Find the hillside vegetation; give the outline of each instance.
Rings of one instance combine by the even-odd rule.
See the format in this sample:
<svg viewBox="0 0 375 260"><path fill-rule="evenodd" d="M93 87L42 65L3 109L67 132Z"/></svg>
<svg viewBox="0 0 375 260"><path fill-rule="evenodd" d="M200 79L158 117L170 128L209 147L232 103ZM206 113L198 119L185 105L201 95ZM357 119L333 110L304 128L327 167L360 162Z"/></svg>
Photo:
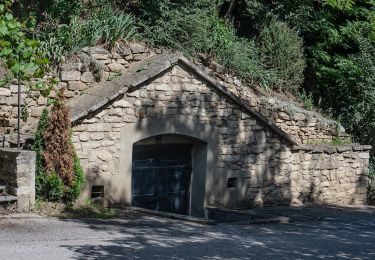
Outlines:
<svg viewBox="0 0 375 260"><path fill-rule="evenodd" d="M225 66L229 72L233 73L245 80L249 86L259 86L263 88L294 95L309 108L313 105L328 115L340 121L357 142L375 145L375 0L284 0L278 1L256 0L110 0L19 0L6 2L14 15L19 21L23 21L22 29L30 39L35 39L39 42L37 52L42 53L49 61L49 66L56 66L68 55L88 45L101 44L113 48L118 40L140 39L152 46L159 46L181 51L192 57L204 52L211 59ZM4 27L9 17L0 21L0 34L5 35ZM0 44L4 49L5 43L1 40ZM3 50L0 56L5 57Z"/></svg>

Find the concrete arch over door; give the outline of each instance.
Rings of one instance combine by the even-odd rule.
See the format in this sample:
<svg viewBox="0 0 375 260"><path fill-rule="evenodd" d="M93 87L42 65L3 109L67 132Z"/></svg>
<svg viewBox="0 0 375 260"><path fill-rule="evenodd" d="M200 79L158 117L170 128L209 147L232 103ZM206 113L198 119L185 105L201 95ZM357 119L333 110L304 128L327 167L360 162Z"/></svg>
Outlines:
<svg viewBox="0 0 375 260"><path fill-rule="evenodd" d="M207 205L208 198L215 193L213 190L214 189L216 161L218 151L217 142L217 131L213 126L198 121L191 117L180 115L182 116L167 116L143 119L140 122L128 124L121 129L120 147L120 164L119 175L117 176L122 184L123 188L122 198L112 198L116 201L119 200L124 201L126 205L131 205L132 162L132 152L134 144L151 137L157 136L176 135L190 138L194 143L192 156L193 160L192 187L191 207L190 214L194 216L204 216L203 207Z"/></svg>

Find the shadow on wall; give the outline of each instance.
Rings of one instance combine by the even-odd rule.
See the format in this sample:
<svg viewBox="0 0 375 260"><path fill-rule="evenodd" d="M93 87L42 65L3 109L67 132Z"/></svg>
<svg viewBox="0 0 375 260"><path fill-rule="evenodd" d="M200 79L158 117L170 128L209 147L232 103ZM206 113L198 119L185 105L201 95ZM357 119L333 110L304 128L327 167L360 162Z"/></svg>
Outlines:
<svg viewBox="0 0 375 260"><path fill-rule="evenodd" d="M124 176L121 171L131 172L131 150L134 143L152 136L167 134L177 134L192 137L207 143L207 157L205 206L211 206L239 208L255 206L303 204L309 202L316 202L322 196L318 181L320 170L315 170L318 159L305 162L307 169L301 168L288 143L280 137L246 113L238 106L218 93L206 82L189 73L174 68L161 75L126 93L125 99L135 106L126 109L126 116L132 119L134 123L126 123L122 130L121 138L122 160L126 157L129 161L125 166L120 164L120 177ZM104 183L110 192L121 194L121 197L129 197L130 191L102 177L95 167L88 170L89 183ZM229 178L237 180L234 187L228 185ZM308 156L300 160L308 160ZM185 71L189 70L181 65ZM319 156L317 153L310 156ZM121 96L117 100L125 98Z"/></svg>
<svg viewBox="0 0 375 260"><path fill-rule="evenodd" d="M178 134L195 138L207 143L206 206L235 207L242 207L272 205L278 203L290 204L285 198L290 198L290 177L285 175L282 164L283 154L289 150L284 141L243 111L239 106L228 100L211 88L206 88L207 82L197 85L198 79L189 73L189 82L181 83L181 89L177 88L177 91L168 91L168 87L164 83L163 77L157 79L129 92L126 97L132 103L139 102L134 112L139 119L136 123L124 127L122 139L131 139L132 144L147 137L166 134ZM234 187L228 185L228 179L236 180ZM164 75L173 74L170 69ZM171 88L176 88L176 84L170 84ZM276 186L275 178L279 178Z"/></svg>

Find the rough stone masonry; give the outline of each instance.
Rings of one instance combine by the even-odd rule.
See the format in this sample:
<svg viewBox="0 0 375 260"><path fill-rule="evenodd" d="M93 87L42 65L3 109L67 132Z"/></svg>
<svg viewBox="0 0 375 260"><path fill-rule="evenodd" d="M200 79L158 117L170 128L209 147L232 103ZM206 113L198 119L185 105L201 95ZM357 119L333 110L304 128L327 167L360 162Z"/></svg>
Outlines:
<svg viewBox="0 0 375 260"><path fill-rule="evenodd" d="M61 68L58 87L67 87L72 113L74 145L83 165L88 180L82 196L88 199L93 186L104 186L104 198L107 204L131 204L132 150L135 144L156 136L162 136L166 141L171 134L175 143L190 142L193 147L193 164L190 202L198 208L196 215L202 214L200 209L206 206L240 207L288 204L296 205L309 203L343 205L366 203L367 182L369 151L372 147L353 144L340 146L325 145L308 145L315 143L326 143L335 138L344 138L348 136L338 123L279 99L257 94L239 80L213 67L209 68L191 62L177 54L160 54L160 50L151 50L139 44L133 43L110 52L98 47L84 49L78 60L66 63ZM16 90L12 86L8 89L0 89L0 132L10 134L14 131ZM22 129L31 133L35 127L35 122L48 100L32 90L27 96L25 87L25 102L29 104L30 117Z"/></svg>
<svg viewBox="0 0 375 260"><path fill-rule="evenodd" d="M34 209L35 205L35 153L32 151L20 151L13 149L0 149L0 184L5 186L8 193L17 197L16 201L17 203L17 209L20 211L27 212Z"/></svg>
<svg viewBox="0 0 375 260"><path fill-rule="evenodd" d="M127 157L131 157L131 147L124 144L139 141L138 135L145 137L164 134L182 134L199 139L208 145L208 153L213 153L211 168L207 168L204 183L205 191L203 199L205 206L237 207L289 204L296 205L307 203L330 204L338 205L361 204L366 203L366 194L369 152L370 146L351 145L339 146L326 145L308 146L299 144L287 134L244 103L242 99L235 96L212 78L196 68L184 58L169 55L149 58L119 78L109 86L94 87L90 92L71 102L74 123L73 134L73 141L91 182L87 184L85 196L89 195L90 185L105 185L110 187L105 195L109 203L130 203L130 185L127 180L131 177L131 165L122 163ZM227 189L228 178L237 178L236 188Z"/></svg>

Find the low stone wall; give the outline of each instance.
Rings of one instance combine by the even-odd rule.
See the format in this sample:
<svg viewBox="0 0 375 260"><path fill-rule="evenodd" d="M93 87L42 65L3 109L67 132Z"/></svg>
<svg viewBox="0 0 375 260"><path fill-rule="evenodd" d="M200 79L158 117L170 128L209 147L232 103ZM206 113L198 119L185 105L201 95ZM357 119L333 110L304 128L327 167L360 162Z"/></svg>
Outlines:
<svg viewBox="0 0 375 260"><path fill-rule="evenodd" d="M0 184L5 185L9 191L10 194L17 196L17 206L18 210L23 212L27 212L35 208L35 153L32 151L20 151L13 149L0 149Z"/></svg>
<svg viewBox="0 0 375 260"><path fill-rule="evenodd" d="M290 170L291 190L291 202L294 204L303 204L307 202L318 204L345 205L366 205L367 195L369 155L372 146L352 145L346 145L344 146L302 146L294 147L292 153L289 166L286 167Z"/></svg>

